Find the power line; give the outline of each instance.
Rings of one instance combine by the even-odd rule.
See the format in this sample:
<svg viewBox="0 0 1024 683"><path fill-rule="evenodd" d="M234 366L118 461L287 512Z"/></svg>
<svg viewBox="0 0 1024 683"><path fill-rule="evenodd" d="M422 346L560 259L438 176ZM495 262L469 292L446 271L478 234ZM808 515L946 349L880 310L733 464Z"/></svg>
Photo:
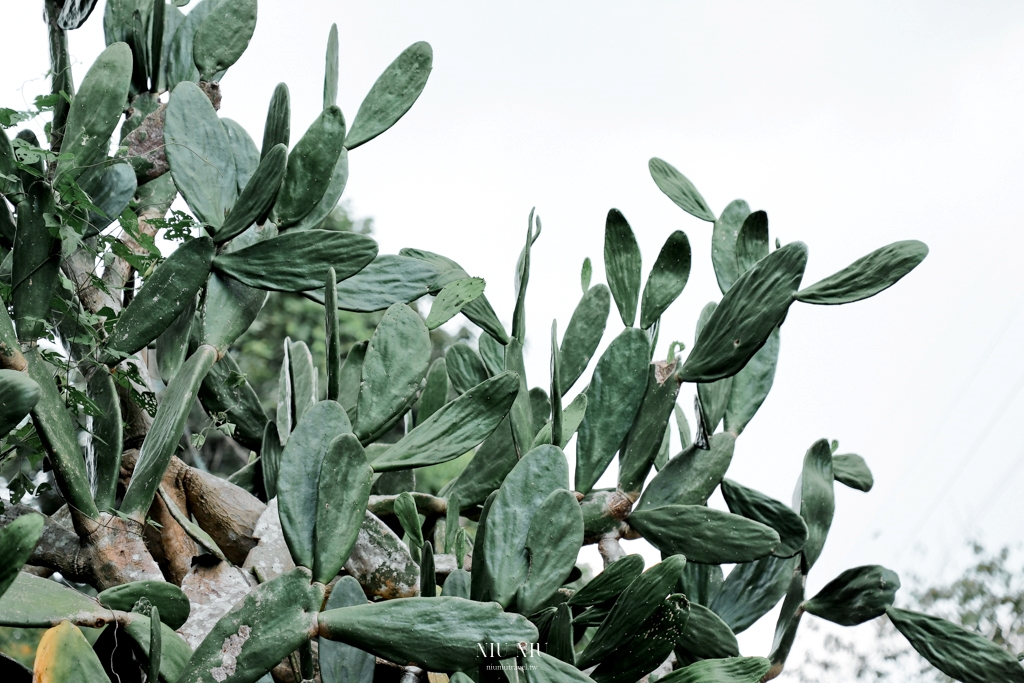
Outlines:
<svg viewBox="0 0 1024 683"><path fill-rule="evenodd" d="M928 512L917 524L910 536L909 542L903 545L897 559L901 559L907 547L913 543L923 528L931 518L942 499L946 495L962 474L965 468L972 462L987 439L975 439L974 445L960 461L957 466L944 483L937 496L933 496L933 501L929 507ZM989 435L992 429L1000 420L1024 387L1024 372L1018 378L1011 389L1000 403L999 407L991 416L987 424L979 433Z"/></svg>

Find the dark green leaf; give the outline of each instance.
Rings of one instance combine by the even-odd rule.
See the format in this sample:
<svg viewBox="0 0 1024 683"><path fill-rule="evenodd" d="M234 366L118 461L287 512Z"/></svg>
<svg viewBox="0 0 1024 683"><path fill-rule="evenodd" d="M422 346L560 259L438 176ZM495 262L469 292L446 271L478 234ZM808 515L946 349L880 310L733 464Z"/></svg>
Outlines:
<svg viewBox="0 0 1024 683"><path fill-rule="evenodd" d="M55 182L66 176L77 177L82 171L107 157L111 135L118 123L127 102L132 73L132 52L127 44L115 43L106 48L96 59L89 69L71 103L61 145L62 161L58 163L58 174Z"/></svg>
<svg viewBox="0 0 1024 683"><path fill-rule="evenodd" d="M542 504L555 490L569 488L567 461L563 452L554 446L546 445L533 449L520 460L504 480L487 516L487 531L484 541L484 555L486 559L484 567L485 594L492 600L506 607L510 605L518 589L527 580L530 569L527 546L531 523Z"/></svg>
<svg viewBox="0 0 1024 683"><path fill-rule="evenodd" d="M52 369L44 362L37 348L30 348L25 353L29 376L40 388L40 397L31 414L35 428L47 453L58 490L68 505L76 508L83 514L94 519L98 518L98 512L91 494L85 463L77 439L77 430L54 381Z"/></svg>
<svg viewBox="0 0 1024 683"><path fill-rule="evenodd" d="M635 683L659 667L671 653L674 645L683 635L690 611L690 604L683 594L673 594L668 597L651 616L647 618L630 640L626 641L591 673L591 677L598 683Z"/></svg>
<svg viewBox="0 0 1024 683"><path fill-rule="evenodd" d="M760 260L769 255L769 238L767 214L763 211L755 211L746 217L737 236L735 251L738 273L742 274L751 268Z"/></svg>
<svg viewBox="0 0 1024 683"><path fill-rule="evenodd" d="M0 529L0 598L4 595L18 577L22 566L27 562L35 548L43 531L45 519L41 514L28 514L20 517Z"/></svg>
<svg viewBox="0 0 1024 683"><path fill-rule="evenodd" d="M377 472L426 466L441 463L458 457L483 441L494 431L508 413L517 392L519 381L514 373L507 372L485 381L441 408L372 462L373 469Z"/></svg>
<svg viewBox="0 0 1024 683"><path fill-rule="evenodd" d="M425 86L432 67L432 49L427 42L417 42L406 49L389 65L375 83L361 104L345 143L346 147L351 150L371 140L391 127L411 108Z"/></svg>
<svg viewBox="0 0 1024 683"><path fill-rule="evenodd" d="M965 683L990 683L994 681L1017 683L1024 681L1024 670L1014 655L981 636L963 629L945 620L927 615L889 607L886 613L894 625L920 654L943 673Z"/></svg>
<svg viewBox="0 0 1024 683"><path fill-rule="evenodd" d="M419 401L419 408L417 412L417 426L421 424L447 403L449 388L446 360L443 356L434 360L428 371L425 386L421 393Z"/></svg>
<svg viewBox="0 0 1024 683"><path fill-rule="evenodd" d="M371 238L354 233L325 230L289 231L231 253L219 254L213 261L213 268L254 288L280 291L299 292L322 287L329 267L335 268L338 277L344 279L360 271L377 256L377 244Z"/></svg>
<svg viewBox="0 0 1024 683"><path fill-rule="evenodd" d="M57 211L52 190L49 185L41 180L34 180L27 185L24 200L19 203L17 209L17 231L15 235L10 281L13 288L12 300L19 341L34 342L44 334L44 321L49 317L51 301L57 290L61 252L61 241L50 233L46 217L55 215Z"/></svg>
<svg viewBox="0 0 1024 683"><path fill-rule="evenodd" d="M220 679L217 683L253 683L317 632L316 616L323 598L323 586L311 585L309 569L298 567L253 589L213 626L209 634L196 649L177 683L204 683Z"/></svg>
<svg viewBox="0 0 1024 683"><path fill-rule="evenodd" d="M178 248L147 278L143 286L118 318L107 345L111 355L109 364L115 365L124 357L135 353L145 347L162 333L186 310L194 304L196 295L207 279L215 252L215 246L211 238L203 236L189 241Z"/></svg>
<svg viewBox="0 0 1024 683"><path fill-rule="evenodd" d="M772 555L753 562L736 564L725 580L721 588L709 605L714 612L720 616L734 633L741 633L770 611L785 595L794 571L799 565L797 558L779 558Z"/></svg>
<svg viewBox="0 0 1024 683"><path fill-rule="evenodd" d="M743 200L734 200L725 209L720 217L715 221L712 237L712 260L718 283L723 294L727 292L742 273L739 268L735 252L739 232L747 216L751 213L748 204Z"/></svg>
<svg viewBox="0 0 1024 683"><path fill-rule="evenodd" d="M735 657L722 659L710 659L696 662L685 667L674 671L659 680L665 683L759 683L768 672L771 665L767 659L756 657Z"/></svg>
<svg viewBox="0 0 1024 683"><path fill-rule="evenodd" d="M356 540L363 519L370 493L372 473L362 446L353 434L342 434L333 440L321 464L318 481L314 558L314 580L326 584L335 577L348 559Z"/></svg>
<svg viewBox="0 0 1024 683"><path fill-rule="evenodd" d="M166 110L164 133L166 155L174 183L191 210L202 221L218 228L223 224L226 213L234 203L237 193L236 169L230 142L226 130L206 94L191 81L183 81L174 88Z"/></svg>
<svg viewBox="0 0 1024 683"><path fill-rule="evenodd" d="M438 294L425 321L428 329L435 329L452 318L470 302L482 295L486 284L482 278L464 278L446 284Z"/></svg>
<svg viewBox="0 0 1024 683"><path fill-rule="evenodd" d="M319 641L318 657L322 683L373 683L375 660L373 655L348 645L321 637ZM326 611L346 607L365 604L367 600L359 583L352 576L343 576L335 584L325 607Z"/></svg>
<svg viewBox="0 0 1024 683"><path fill-rule="evenodd" d="M772 332L784 319L803 273L807 257L807 246L800 242L795 242L775 251L741 276L727 293L701 333L700 337L681 370L683 381L710 382L737 374L765 343Z"/></svg>
<svg viewBox="0 0 1024 683"><path fill-rule="evenodd" d="M830 582L817 594L803 605L804 611L844 626L855 626L880 616L892 605L896 593L900 587L900 580L896 573L877 565L869 565L846 570Z"/></svg>
<svg viewBox="0 0 1024 683"><path fill-rule="evenodd" d="M890 287L921 263L928 254L928 246L918 240L905 240L883 247L859 259L843 270L796 293L794 298L805 303L832 305L850 303L871 297Z"/></svg>
<svg viewBox="0 0 1024 683"><path fill-rule="evenodd" d="M328 190L338 161L343 152L346 127L343 115L338 107L332 106L325 109L297 143L288 156L286 175L275 206L278 226L283 229L296 225L311 212Z"/></svg>
<svg viewBox="0 0 1024 683"><path fill-rule="evenodd" d="M651 616L673 591L687 558L680 555L674 555L653 566L636 579L619 596L612 609L587 646L577 659L577 668L585 669L604 660L614 652L622 642L632 637L647 618Z"/></svg>
<svg viewBox="0 0 1024 683"><path fill-rule="evenodd" d="M277 486L278 499L282 529L292 557L297 565L312 567L315 553L315 523L317 519L318 482L323 461L336 437L351 432L351 427L345 411L338 403L331 401L321 401L307 411L290 436L281 455Z"/></svg>
<svg viewBox="0 0 1024 683"><path fill-rule="evenodd" d="M266 157L277 144L284 144L287 149L290 138L290 97L288 87L285 83L279 83L275 88L269 107L265 124L261 152L261 157ZM193 10L190 15L196 11Z"/></svg>
<svg viewBox="0 0 1024 683"><path fill-rule="evenodd" d="M283 143L274 147L266 154L253 175L248 180L220 229L215 233L215 240L218 244L228 241L245 230L268 212L273 205L284 178L287 151Z"/></svg>
<svg viewBox="0 0 1024 683"><path fill-rule="evenodd" d="M166 389L153 423L142 444L131 480L125 493L120 509L123 514L142 523L147 514L163 475L183 433L188 416L202 381L216 360L217 350L207 344L198 348L186 362Z"/></svg>
<svg viewBox="0 0 1024 683"><path fill-rule="evenodd" d="M646 510L666 505L704 505L722 480L731 462L735 445L735 437L727 433L719 433L710 438L710 450L703 450L691 445L671 459L647 486L640 499L634 507L634 511Z"/></svg>
<svg viewBox="0 0 1024 683"><path fill-rule="evenodd" d="M833 471L835 480L851 488L866 492L870 491L874 484L873 476L865 461L861 456L854 454L833 455Z"/></svg>
<svg viewBox="0 0 1024 683"><path fill-rule="evenodd" d="M613 340L597 363L587 394L587 410L579 429L575 483L576 491L588 493L611 461L627 434L639 408L646 389L650 347L646 334L641 330L629 327Z"/></svg>
<svg viewBox="0 0 1024 683"><path fill-rule="evenodd" d="M357 406L357 417L354 427L355 434L365 443L375 440L411 407L429 367L431 348L429 334L421 318L409 307L403 304L395 304L388 309L370 339L362 366L362 377Z"/></svg>
<svg viewBox="0 0 1024 683"><path fill-rule="evenodd" d="M661 159L655 157L649 160L649 169L653 179L661 191L673 201L676 205L697 218L710 222L715 222L715 216L693 184L674 167Z"/></svg>
<svg viewBox="0 0 1024 683"><path fill-rule="evenodd" d="M606 221L604 252L605 268L608 284L624 325L628 328L634 324L640 292L641 266L640 250L632 230L622 213L615 209L610 209Z"/></svg>
<svg viewBox="0 0 1024 683"><path fill-rule="evenodd" d="M0 373L0 436L5 436L13 429L26 417L39 401L41 395L40 386L25 373L13 370L2 369Z"/></svg>
<svg viewBox="0 0 1024 683"><path fill-rule="evenodd" d="M690 617L686 624L685 631L679 642L679 646L683 648L690 654L697 657L707 659L718 659L739 656L738 644L735 636L726 624L714 612L700 604L691 602Z"/></svg>
<svg viewBox="0 0 1024 683"><path fill-rule="evenodd" d="M519 389L510 411L509 416L514 441L518 457L523 457L531 448L535 434L531 400L527 383L522 344L519 339L513 337L505 348L505 370L516 373L519 379Z"/></svg>
<svg viewBox="0 0 1024 683"><path fill-rule="evenodd" d="M757 491L742 486L726 478L721 485L722 492L731 512L762 523L776 530L780 536L781 542L774 552L775 556L782 558L795 556L803 548L808 536L808 529L802 518L785 504Z"/></svg>
<svg viewBox="0 0 1024 683"><path fill-rule="evenodd" d="M632 554L621 558L610 564L600 573L582 588L569 598L567 605L583 607L597 605L617 597L624 590L641 574L644 568L644 561L642 555Z"/></svg>
<svg viewBox="0 0 1024 683"><path fill-rule="evenodd" d="M639 495L644 483L665 438L666 430L680 386L673 373L676 363L667 364L658 362L649 366L646 392L635 419L620 452L618 484L618 489L635 498Z"/></svg>
<svg viewBox="0 0 1024 683"><path fill-rule="evenodd" d="M666 241L650 273L643 292L641 307L640 327L646 329L653 325L683 290L690 274L691 258L691 249L687 236L681 231L674 231Z"/></svg>
<svg viewBox="0 0 1024 683"><path fill-rule="evenodd" d="M803 565L805 573L811 568L820 556L832 521L835 509L833 464L830 446L827 440L821 439L813 444L805 455L801 479L800 512L808 528L808 535L803 550Z"/></svg>
<svg viewBox="0 0 1024 683"><path fill-rule="evenodd" d="M754 561L772 553L780 543L778 533L766 525L735 515L700 505L669 505L632 512L627 521L646 539L665 554L683 554L694 562L717 564Z"/></svg>
<svg viewBox="0 0 1024 683"><path fill-rule="evenodd" d="M496 603L481 603L454 597L391 600L321 612L318 616L320 637L341 641L392 661L413 662L430 671L448 671L465 670L475 667L483 657L478 644L493 644L506 652L515 652L518 642L534 643L537 639L537 630L526 618L515 614L505 614Z"/></svg>
<svg viewBox="0 0 1024 683"><path fill-rule="evenodd" d="M214 81L218 73L223 72L237 61L247 47L255 29L257 14L257 0L220 0L200 26L193 39L193 59L203 81Z"/></svg>
<svg viewBox="0 0 1024 683"><path fill-rule="evenodd" d="M574 566L583 543L583 519L579 503L572 492L565 489L558 489L551 493L541 504L531 521L525 547L529 560L529 574L527 580L519 587L515 601L517 610L525 614L531 614L544 606L559 587L565 582ZM496 504L501 500L500 494Z"/></svg>
<svg viewBox="0 0 1024 683"><path fill-rule="evenodd" d="M488 372L480 356L468 344L458 343L448 349L445 356L445 365L451 385L458 394L462 394L468 391L473 387L485 381L488 377Z"/></svg>
<svg viewBox="0 0 1024 683"><path fill-rule="evenodd" d="M731 378L732 382L724 418L724 429L737 435L741 433L765 400L772 386L777 365L780 343L780 331L777 327L770 335L764 346L755 353L742 370Z"/></svg>
<svg viewBox="0 0 1024 683"><path fill-rule="evenodd" d="M154 606L159 608L161 620L173 630L180 628L187 620L191 609L188 597L179 587L171 583L159 581L145 580L127 583L104 590L97 595L97 600L104 606L111 609L129 612L141 598L145 597Z"/></svg>

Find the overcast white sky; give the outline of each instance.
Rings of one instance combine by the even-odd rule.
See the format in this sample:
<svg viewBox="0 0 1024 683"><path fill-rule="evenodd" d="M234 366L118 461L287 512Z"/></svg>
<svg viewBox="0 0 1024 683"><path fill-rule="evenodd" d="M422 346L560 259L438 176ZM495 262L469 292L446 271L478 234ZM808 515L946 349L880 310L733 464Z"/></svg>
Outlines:
<svg viewBox="0 0 1024 683"><path fill-rule="evenodd" d="M840 440L840 451L863 454L875 473L876 489L866 495L837 486L838 509L830 540L808 583L812 592L847 567L871 563L937 577L962 567L966 539L980 538L993 546L1020 541L1024 448L1021 432L1024 324L1024 208L1020 200L1024 179L1024 4L1012 2L793 3L593 2L332 2L263 0L253 44L223 80L223 115L239 120L259 141L267 104L276 82L288 82L293 102L293 142L320 110L325 42L331 22L339 23L341 50L340 106L350 122L363 96L386 65L409 43L426 39L434 48L434 69L422 98L394 129L350 154L351 177L346 194L359 214L374 216L382 253L413 245L445 253L487 281L488 296L507 324L512 312L512 271L533 205L546 228L534 251L527 312L534 342L527 350L531 386L547 384L547 329L555 317L563 330L579 297L579 264L589 255L601 282L604 217L610 207L622 209L640 239L646 273L670 231L684 229L695 250L690 284L662 321L661 344L692 340L696 314L707 301L720 298L710 263L710 225L686 215L657 190L646 169L649 156L664 157L691 178L717 214L735 197L769 213L772 238L809 243L808 284L887 242L915 237L929 243L931 254L921 267L892 289L862 303L832 308L794 305L783 328L780 364L772 394L740 440L730 477L788 501L806 448L821 436ZM46 88L46 43L40 3L19 1L4 7L6 65L0 73L0 106L21 107ZM71 39L77 82L102 46L101 8ZM741 640L748 655L767 651L773 621ZM614 311L608 329L620 329Z"/></svg>

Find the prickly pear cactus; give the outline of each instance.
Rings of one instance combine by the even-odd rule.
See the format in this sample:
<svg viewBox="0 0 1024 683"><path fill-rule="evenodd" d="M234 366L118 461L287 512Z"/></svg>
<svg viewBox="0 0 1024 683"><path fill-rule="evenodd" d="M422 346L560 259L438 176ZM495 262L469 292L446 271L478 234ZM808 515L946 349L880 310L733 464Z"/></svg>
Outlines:
<svg viewBox="0 0 1024 683"><path fill-rule="evenodd" d="M688 355L676 341L658 356L661 316L685 289L692 257L687 235L673 231L647 273L628 219L612 208L605 227L604 284L584 261L581 298L567 324L550 327L550 375L533 386L524 370L529 275L542 222L531 214L516 272L512 324L507 330L485 295L486 282L444 256L414 247L383 255L370 237L321 227L346 188L349 152L383 134L409 111L428 81L433 53L427 42L413 44L388 65L349 121L338 104L339 41L336 26L328 35L322 114L293 140L288 87L280 83L271 96L261 148L239 124L220 116L220 78L244 54L257 22L257 0L200 0L183 14L177 1L108 0L102 20L108 47L83 74L71 69L66 36L89 18L96 0L46 0L53 87L32 112L5 111L0 137L0 295L0 431L10 447L37 438L64 507L47 518L15 499L0 516L0 625L46 629L32 671L2 658L3 680L219 682L519 681L751 683L779 675L805 613L850 627L884 615L940 670L963 681L1023 681L1024 670L1003 650L942 620L893 607L900 579L885 567L867 566L846 570L813 597L803 595L806 577L823 551L835 509L834 482L867 492L873 481L865 461L822 438L807 449L793 508L726 477L737 440L769 394L780 351L780 330L793 304L843 305L878 294L911 271L928 253L917 240L886 245L818 283L802 285L809 249L801 242L772 246L766 214L737 199L717 216L686 177L660 158L649 162L653 181L678 207L711 225L714 267L723 297L704 308ZM324 305L327 377L321 379L305 340L286 340L276 410L269 417L226 349L256 321L270 291L297 293ZM253 460L227 481L189 466L176 457L189 413L197 401L210 414L224 414ZM767 657L741 656L735 637L782 601L782 612ZM479 329L477 344L459 343L434 360L429 332L460 314ZM372 335L343 356L338 311L382 312ZM473 457L435 496L416 491L415 472L469 454ZM620 539L644 538L663 555L653 567L622 551ZM580 581L579 552L596 543L605 565L588 583ZM44 111L52 113L45 144L13 126ZM596 487L615 463L616 487ZM720 488L729 511L706 505ZM90 591L43 578L55 572ZM165 255L156 236L181 242ZM189 211L168 213L179 194ZM694 397L693 432L684 407ZM684 448L670 455L673 430ZM416 303L432 295L426 316Z"/></svg>

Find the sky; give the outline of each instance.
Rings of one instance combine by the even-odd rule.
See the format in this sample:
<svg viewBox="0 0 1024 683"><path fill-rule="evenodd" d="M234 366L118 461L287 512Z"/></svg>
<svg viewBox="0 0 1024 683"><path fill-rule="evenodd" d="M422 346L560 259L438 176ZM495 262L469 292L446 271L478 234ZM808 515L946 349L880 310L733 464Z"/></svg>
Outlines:
<svg viewBox="0 0 1024 683"><path fill-rule="evenodd" d="M271 90L282 80L291 90L293 143L320 111L325 43L332 21L340 25L340 105L349 123L378 74L409 44L424 39L434 47L434 68L422 97L392 130L351 153L347 197L358 214L373 217L382 254L408 246L442 252L487 281L487 295L507 325L513 310L513 270L532 206L543 219L544 232L534 248L528 299L527 371L532 386L548 384L548 330L553 318L563 330L580 296L579 273L584 257L594 260L596 282L603 281L603 228L609 208L621 209L637 234L647 273L668 234L686 231L695 253L689 285L662 320L659 357L675 339L692 347L695 319L705 303L720 298L710 261L711 226L683 212L657 190L646 168L652 155L666 159L690 178L716 214L737 197L768 213L772 240L807 242L811 252L804 283L816 282L876 248L900 239L923 239L932 251L917 271L873 299L836 308L794 304L783 327L779 365L772 393L739 441L729 477L789 502L806 448L823 436L868 460L877 484L868 495L837 486L837 513L827 545L807 584L811 594L847 567L875 563L928 578L950 578L963 568L969 538L995 546L1018 543L1023 516L1016 495L1024 484L1024 440L1018 427L1024 404L1024 367L1018 352L1024 340L1024 206L1019 199L1024 182L1024 5L1013 2L860 2L856 3L644 2L336 2L263 0L250 49L222 80L222 115L238 120L259 141ZM4 9L6 65L0 73L0 106L23 107L46 88L47 53L39 3L17 2ZM77 82L103 45L100 9L70 40ZM740 638L745 654L768 651L773 619ZM613 309L606 344L622 328ZM680 401L689 409L694 387L684 384Z"/></svg>

